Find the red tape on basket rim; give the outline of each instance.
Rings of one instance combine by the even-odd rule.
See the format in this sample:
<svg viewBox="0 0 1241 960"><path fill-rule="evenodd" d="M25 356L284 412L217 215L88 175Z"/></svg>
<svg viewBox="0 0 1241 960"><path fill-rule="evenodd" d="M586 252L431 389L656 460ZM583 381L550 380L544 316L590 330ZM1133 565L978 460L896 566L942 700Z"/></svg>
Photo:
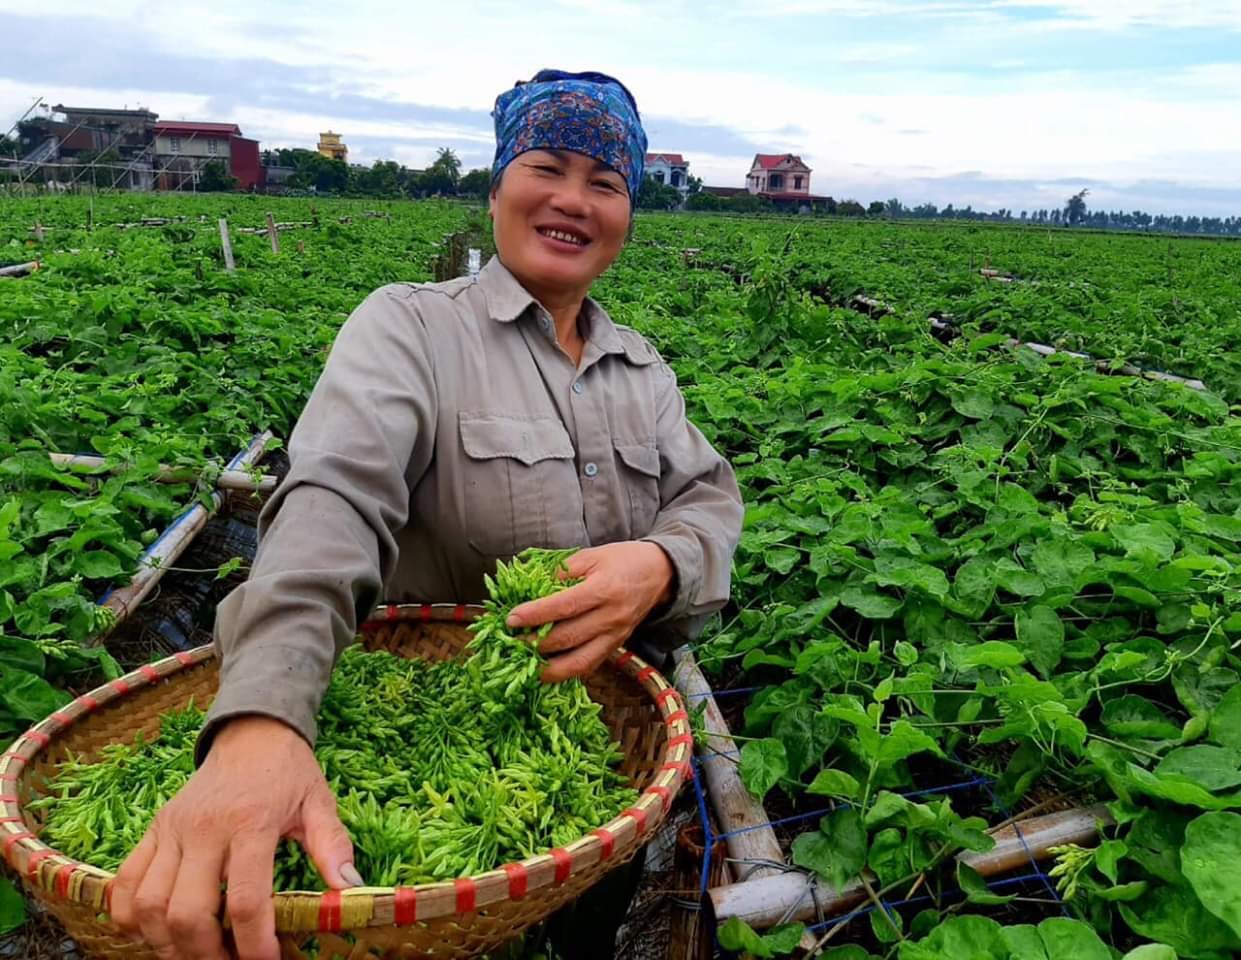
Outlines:
<svg viewBox="0 0 1241 960"><path fill-rule="evenodd" d="M469 877L463 877L453 881L456 892L456 913L472 913L476 907L477 886L475 881Z"/></svg>
<svg viewBox="0 0 1241 960"><path fill-rule="evenodd" d="M108 686L112 689L119 695L124 696L129 694L132 689L131 685L126 681L119 678L110 682Z"/></svg>
<svg viewBox="0 0 1241 960"><path fill-rule="evenodd" d="M11 855L12 847L23 840L35 838L33 833L26 831L13 833L6 837L3 844L3 855L7 858Z"/></svg>
<svg viewBox="0 0 1241 960"><path fill-rule="evenodd" d="M71 717L64 713L59 711L55 711L50 716L59 726L63 728L71 725L73 721Z"/></svg>
<svg viewBox="0 0 1241 960"><path fill-rule="evenodd" d="M176 651L173 655L178 662L184 666L189 666L194 662L194 658L190 653L183 651Z"/></svg>
<svg viewBox="0 0 1241 960"><path fill-rule="evenodd" d="M620 816L629 817L635 821L638 836L640 836L645 832L647 824L647 815L645 811L635 807L629 807L622 811Z"/></svg>
<svg viewBox="0 0 1241 960"><path fill-rule="evenodd" d="M331 932L337 932L341 929L342 917L341 900L342 896L340 890L330 890L321 894L318 918L318 929Z"/></svg>
<svg viewBox="0 0 1241 960"><path fill-rule="evenodd" d="M394 621L400 618L400 609L395 605L388 605L384 610L385 619L389 621Z"/></svg>
<svg viewBox="0 0 1241 960"><path fill-rule="evenodd" d="M55 851L46 849L33 852L28 860L26 869L28 877L32 880L38 880L40 877L40 866L43 861L57 855Z"/></svg>
<svg viewBox="0 0 1241 960"><path fill-rule="evenodd" d="M136 669L149 681L153 683L160 679L160 674L155 668L147 664L143 664Z"/></svg>
<svg viewBox="0 0 1241 960"><path fill-rule="evenodd" d="M431 622L433 610L431 604L422 604L419 610L420 619L424 622Z"/></svg>
<svg viewBox="0 0 1241 960"><path fill-rule="evenodd" d="M606 828L601 827L591 831L591 835L595 836L601 841L601 851L600 860L606 860L610 858L614 850L615 844L615 838L611 831Z"/></svg>
<svg viewBox="0 0 1241 960"><path fill-rule="evenodd" d="M661 691L655 698L655 702L662 708L667 700L672 699L679 701L679 695L675 688L670 687Z"/></svg>
<svg viewBox="0 0 1241 960"><path fill-rule="evenodd" d="M693 735L687 733L671 738L668 743L669 750L680 745L692 745L693 739Z"/></svg>
<svg viewBox="0 0 1241 960"><path fill-rule="evenodd" d="M658 671L652 666L648 665L639 670L636 675L636 680L640 683L644 683L652 677Z"/></svg>
<svg viewBox="0 0 1241 960"><path fill-rule="evenodd" d="M688 722L688 713L683 709L671 714L665 718L665 722L669 727L673 726L682 721Z"/></svg>
<svg viewBox="0 0 1241 960"><path fill-rule="evenodd" d="M9 760L22 765L26 764L26 758L19 754L13 751L10 751L0 755L0 761Z"/></svg>
<svg viewBox="0 0 1241 960"><path fill-rule="evenodd" d="M50 742L50 737L41 731L35 729L31 729L24 735L38 744L40 748L46 748ZM0 798L1 801L6 798Z"/></svg>
<svg viewBox="0 0 1241 960"><path fill-rule="evenodd" d="M509 897L513 900L519 900L525 897L528 887L528 871L522 863L507 863L503 868L508 877L509 883Z"/></svg>
<svg viewBox="0 0 1241 960"><path fill-rule="evenodd" d="M555 885L561 885L568 879L572 871L572 858L564 848L552 848L549 853L556 866L554 881Z"/></svg>
<svg viewBox="0 0 1241 960"><path fill-rule="evenodd" d="M465 621L466 617L466 609L464 604L458 604L454 607L453 614L453 621L457 623L461 623Z"/></svg>
<svg viewBox="0 0 1241 960"><path fill-rule="evenodd" d="M670 809L672 800L671 796L671 792L668 787L660 785L653 785L647 788L646 792L660 797L665 813Z"/></svg>
<svg viewBox="0 0 1241 960"><path fill-rule="evenodd" d="M615 666L619 668L623 667L633 659L635 655L631 650L623 650L617 657L615 661Z"/></svg>
<svg viewBox="0 0 1241 960"><path fill-rule="evenodd" d="M690 771L690 764L688 760L684 760L679 762L671 762L666 764L661 768L661 772L670 772L679 773L683 776L688 776Z"/></svg>
<svg viewBox="0 0 1241 960"><path fill-rule="evenodd" d="M91 712L99 707L99 701L89 694L82 694L75 701L84 712Z"/></svg>
<svg viewBox="0 0 1241 960"><path fill-rule="evenodd" d="M54 877L54 889L56 894L64 899L68 899L72 877L73 873L77 870L77 864L73 863L64 863L59 866L56 871Z"/></svg>
<svg viewBox="0 0 1241 960"><path fill-rule="evenodd" d="M394 901L394 923L398 926L409 926L417 921L417 896L415 888L409 887L396 887Z"/></svg>

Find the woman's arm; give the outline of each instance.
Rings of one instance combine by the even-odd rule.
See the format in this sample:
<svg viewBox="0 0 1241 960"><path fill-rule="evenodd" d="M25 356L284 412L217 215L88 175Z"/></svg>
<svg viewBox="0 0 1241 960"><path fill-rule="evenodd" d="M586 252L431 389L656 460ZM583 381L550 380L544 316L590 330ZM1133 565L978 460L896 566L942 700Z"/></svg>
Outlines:
<svg viewBox="0 0 1241 960"><path fill-rule="evenodd" d="M217 728L230 717L261 713L289 724L312 744L315 736L315 715L338 653L354 639L357 624L381 598L382 585L396 567L396 534L407 521L410 490L430 462L435 437L436 403L431 344L409 286L394 284L371 293L342 327L325 368L289 441L291 471L263 510L260 521L260 546L250 578L217 608L216 641L222 661L220 691L210 711L198 752L201 761Z"/></svg>
<svg viewBox="0 0 1241 960"><path fill-rule="evenodd" d="M722 608L729 598L732 558L739 540L744 510L734 472L729 464L686 417L684 400L671 367L661 361L656 370L657 445L660 458L660 507L652 529L640 540L660 545L671 561L676 575L671 602L660 608L647 624L651 638L669 650L696 637L711 614Z"/></svg>

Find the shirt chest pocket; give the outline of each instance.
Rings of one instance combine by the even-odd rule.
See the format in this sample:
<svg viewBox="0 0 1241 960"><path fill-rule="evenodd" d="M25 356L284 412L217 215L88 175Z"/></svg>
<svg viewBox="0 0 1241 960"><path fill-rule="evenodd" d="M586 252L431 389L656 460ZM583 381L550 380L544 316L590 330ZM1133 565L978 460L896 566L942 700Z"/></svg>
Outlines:
<svg viewBox="0 0 1241 960"><path fill-rule="evenodd" d="M458 421L464 454L464 530L472 548L489 556L510 556L529 546L563 547L579 545L583 540L581 495L575 472L575 451L567 431L558 419L547 417L523 417L501 414L460 412Z"/></svg>
<svg viewBox="0 0 1241 960"><path fill-rule="evenodd" d="M614 447L619 463L619 473L629 508L629 524L628 539L637 539L647 535L652 528L660 506L660 492L659 488L660 468L659 452L653 444L627 443L616 441Z"/></svg>

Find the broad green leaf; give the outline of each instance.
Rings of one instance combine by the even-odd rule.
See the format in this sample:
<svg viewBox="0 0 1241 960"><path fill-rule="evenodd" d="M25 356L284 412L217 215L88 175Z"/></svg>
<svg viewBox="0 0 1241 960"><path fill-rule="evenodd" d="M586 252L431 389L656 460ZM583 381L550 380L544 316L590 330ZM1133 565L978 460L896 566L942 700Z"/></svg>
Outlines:
<svg viewBox="0 0 1241 960"><path fill-rule="evenodd" d="M988 667L998 669L1017 667L1026 662L1025 654L1009 642L991 640L973 646L957 645L950 650L950 658L954 665L960 669L970 669L978 667Z"/></svg>
<svg viewBox="0 0 1241 960"><path fill-rule="evenodd" d="M996 583L1001 587L1009 592L1021 597L1035 597L1040 596L1047 590L1041 577L1034 573L1026 570L1009 558L1005 557L996 562L994 572Z"/></svg>
<svg viewBox="0 0 1241 960"><path fill-rule="evenodd" d="M1035 606L1017 611L1015 622L1017 640L1030 662L1043 677L1049 679L1060 661L1064 642L1064 626L1058 614L1046 605Z"/></svg>
<svg viewBox="0 0 1241 960"><path fill-rule="evenodd" d="M854 610L862 616L869 619L886 619L892 617L902 607L902 600L882 593L868 585L858 586L847 586L840 594L840 600L842 604Z"/></svg>
<svg viewBox="0 0 1241 960"><path fill-rule="evenodd" d="M1177 960L1177 955L1175 950L1164 944L1145 944L1128 951L1121 960Z"/></svg>
<svg viewBox="0 0 1241 960"><path fill-rule="evenodd" d="M1128 556L1154 563L1169 560L1175 552L1176 544L1171 535L1163 528L1154 524L1115 525L1109 531Z"/></svg>
<svg viewBox="0 0 1241 960"><path fill-rule="evenodd" d="M0 705L8 709L14 717L27 723L33 723L43 719L70 701L71 697L63 691L55 689L43 678L25 670L0 665Z"/></svg>
<svg viewBox="0 0 1241 960"><path fill-rule="evenodd" d="M839 727L838 722L806 703L795 705L777 716L773 722L772 735L784 744L790 776L797 779L808 769L820 761L824 753L836 738Z"/></svg>
<svg viewBox="0 0 1241 960"><path fill-rule="evenodd" d="M1102 842L1096 847L1094 855L1094 863L1097 869L1113 883L1117 884L1118 874L1118 863L1128 852L1128 847L1122 840L1110 839Z"/></svg>
<svg viewBox="0 0 1241 960"><path fill-rule="evenodd" d="M1196 959L1230 954L1241 949L1241 939L1221 920L1208 911L1189 888L1160 886L1154 888L1137 901L1117 903L1117 909L1130 928L1140 936L1170 946L1182 957Z"/></svg>
<svg viewBox="0 0 1241 960"><path fill-rule="evenodd" d="M836 890L842 890L848 882L862 870L866 862L867 838L860 814L855 807L844 807L831 812L820 821L820 830L827 843L827 848L830 852L826 871L819 871Z"/></svg>
<svg viewBox="0 0 1241 960"><path fill-rule="evenodd" d="M1209 725L1209 735L1212 742L1241 751L1241 685L1237 685L1222 698L1211 714Z"/></svg>
<svg viewBox="0 0 1241 960"><path fill-rule="evenodd" d="M1112 954L1094 930L1085 922L1065 917L1051 917L1038 924L1038 930L1049 960L1112 960Z"/></svg>
<svg viewBox="0 0 1241 960"><path fill-rule="evenodd" d="M878 908L871 910L868 916L872 933L881 944L891 944L900 941L903 936L903 918L896 910L883 905L882 909Z"/></svg>
<svg viewBox="0 0 1241 960"><path fill-rule="evenodd" d="M919 753L929 752L938 755L943 755L940 746L934 739L921 731L907 720L897 720L882 738L877 758L881 765L889 765Z"/></svg>
<svg viewBox="0 0 1241 960"><path fill-rule="evenodd" d="M820 770L806 790L809 794L837 797L849 800L855 800L860 796L861 787L856 779L844 771L833 769Z"/></svg>
<svg viewBox="0 0 1241 960"><path fill-rule="evenodd" d="M980 905L1001 905L1012 901L1015 895L1001 895L993 893L987 886L980 874L967 864L958 861L957 868L957 881L961 891L965 893L968 901Z"/></svg>
<svg viewBox="0 0 1241 960"><path fill-rule="evenodd" d="M992 416L995 406L994 400L990 394L978 389L952 392L951 397L951 405L956 412L971 419L980 420L986 420Z"/></svg>
<svg viewBox="0 0 1241 960"><path fill-rule="evenodd" d="M900 960L1004 960L1011 952L1000 924L989 918L976 915L950 916L926 938L916 943L906 942L901 945L899 953Z"/></svg>
<svg viewBox="0 0 1241 960"><path fill-rule="evenodd" d="M1198 817L1187 826L1181 856L1182 871L1203 905L1214 915L1228 924L1237 936L1241 938L1241 884L1238 880L1238 866L1241 862L1241 814L1226 812L1213 812Z"/></svg>
<svg viewBox="0 0 1241 960"><path fill-rule="evenodd" d="M800 552L793 548L782 546L774 546L765 550L763 554L764 563L771 569L782 575L788 574L801 558Z"/></svg>
<svg viewBox="0 0 1241 960"><path fill-rule="evenodd" d="M1164 756L1154 770L1158 776L1177 775L1196 782L1211 792L1225 790L1241 785L1241 751L1207 744L1199 744L1174 749Z"/></svg>
<svg viewBox="0 0 1241 960"><path fill-rule="evenodd" d="M1031 558L1034 569L1048 586L1055 587L1071 586L1075 584L1078 576L1091 567L1095 560L1094 552L1085 544L1065 538L1040 542L1033 552Z"/></svg>
<svg viewBox="0 0 1241 960"><path fill-rule="evenodd" d="M868 582L875 583L881 586L895 586L905 589L917 589L940 600L947 595L949 588L948 580L942 571L930 565L904 557L878 557L875 562L875 572L866 578Z"/></svg>
<svg viewBox="0 0 1241 960"><path fill-rule="evenodd" d="M761 800L778 781L789 775L789 766L784 744L779 740L770 738L746 742L740 750L739 775L752 795Z"/></svg>
<svg viewBox="0 0 1241 960"><path fill-rule="evenodd" d="M1102 724L1114 735L1121 737L1134 737L1152 739L1171 739L1179 737L1180 727L1169 719L1153 702L1135 694L1127 694L1109 702L1105 705L1101 715Z"/></svg>
<svg viewBox="0 0 1241 960"><path fill-rule="evenodd" d="M757 958L771 958L774 954L772 948L764 942L758 933L740 918L732 917L719 927L717 935L720 946L726 950L746 953Z"/></svg>
<svg viewBox="0 0 1241 960"><path fill-rule="evenodd" d="M76 556L73 565L74 571L88 579L112 579L121 575L123 571L122 563L114 554L104 551L87 551Z"/></svg>
<svg viewBox="0 0 1241 960"><path fill-rule="evenodd" d="M17 890L11 880L5 876L0 876L0 937L19 928L25 924L27 917L25 900L21 892Z"/></svg>

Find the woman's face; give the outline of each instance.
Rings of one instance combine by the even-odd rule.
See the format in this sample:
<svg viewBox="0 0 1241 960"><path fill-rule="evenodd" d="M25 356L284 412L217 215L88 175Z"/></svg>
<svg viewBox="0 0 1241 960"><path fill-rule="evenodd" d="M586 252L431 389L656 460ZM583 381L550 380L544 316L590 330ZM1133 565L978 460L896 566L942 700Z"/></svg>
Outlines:
<svg viewBox="0 0 1241 960"><path fill-rule="evenodd" d="M593 281L608 268L623 247L630 222L630 203L625 178L612 168L583 154L558 150L531 150L519 155L507 165L489 200L497 251L505 266L539 299L584 296Z"/></svg>

